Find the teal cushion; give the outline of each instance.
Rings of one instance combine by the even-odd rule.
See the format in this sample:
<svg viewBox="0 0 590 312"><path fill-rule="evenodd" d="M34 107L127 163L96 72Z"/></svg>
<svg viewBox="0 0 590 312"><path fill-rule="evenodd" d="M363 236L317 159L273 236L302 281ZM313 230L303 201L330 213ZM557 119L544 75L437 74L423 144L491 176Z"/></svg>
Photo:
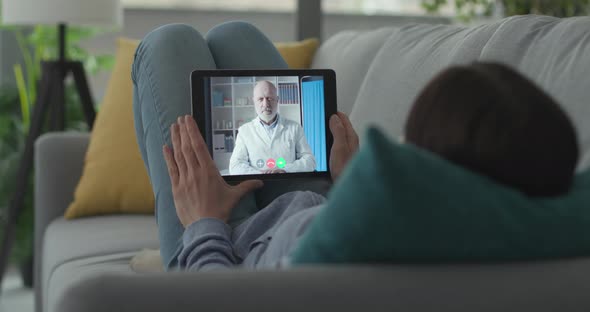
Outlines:
<svg viewBox="0 0 590 312"><path fill-rule="evenodd" d="M326 206L316 217L295 249L291 259L293 264L383 262L444 262L525 260L590 255L590 172L578 174L570 192L560 197L548 198L530 198L515 190L501 185L408 144L402 145L391 142L377 129L369 129L363 146L330 192Z"/></svg>

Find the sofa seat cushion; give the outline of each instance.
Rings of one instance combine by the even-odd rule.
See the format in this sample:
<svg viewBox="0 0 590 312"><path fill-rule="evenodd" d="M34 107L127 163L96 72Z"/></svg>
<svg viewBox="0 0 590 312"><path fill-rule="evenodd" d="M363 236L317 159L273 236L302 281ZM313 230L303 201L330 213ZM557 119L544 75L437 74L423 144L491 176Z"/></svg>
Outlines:
<svg viewBox="0 0 590 312"><path fill-rule="evenodd" d="M54 268L54 270L47 284L44 299L45 312L59 312L63 311L63 306L72 300L85 300L82 298L73 298L70 294L74 288L92 278L106 274L129 275L137 274L131 268L129 264L131 259L136 253L136 251L126 252L82 258L63 263ZM95 289L99 293L102 289Z"/></svg>
<svg viewBox="0 0 590 312"><path fill-rule="evenodd" d="M61 218L55 220L48 227L44 236L43 249L42 280L44 292L54 271L63 264L74 260L131 251L135 253L144 248L158 249L159 245L156 225L154 216L140 215L114 215L68 220Z"/></svg>

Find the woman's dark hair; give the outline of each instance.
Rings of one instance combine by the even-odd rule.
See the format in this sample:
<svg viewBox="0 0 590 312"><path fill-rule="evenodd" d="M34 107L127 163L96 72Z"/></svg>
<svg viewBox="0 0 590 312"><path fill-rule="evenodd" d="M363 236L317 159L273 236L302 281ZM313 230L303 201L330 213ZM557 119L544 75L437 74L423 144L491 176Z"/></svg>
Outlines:
<svg viewBox="0 0 590 312"><path fill-rule="evenodd" d="M476 63L466 66L455 66L443 71L428 84L418 97L411 110L405 126L405 138L408 142L437 154L454 163L491 178L500 183L517 189L530 196L555 196L565 193L571 185L578 157L578 148L575 130L569 118L554 100L532 82L507 66L494 63Z"/></svg>

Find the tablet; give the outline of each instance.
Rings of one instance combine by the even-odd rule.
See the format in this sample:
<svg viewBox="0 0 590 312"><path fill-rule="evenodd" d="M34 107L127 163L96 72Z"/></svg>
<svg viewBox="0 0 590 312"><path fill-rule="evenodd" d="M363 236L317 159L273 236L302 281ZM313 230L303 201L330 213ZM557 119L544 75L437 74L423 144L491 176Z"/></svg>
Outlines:
<svg viewBox="0 0 590 312"><path fill-rule="evenodd" d="M336 113L336 89L335 74L333 70L314 69L312 70L195 70L191 75L192 113L207 144L215 164L226 181L240 181L248 179L289 179L303 177L330 177L328 160L333 139L328 124L330 116Z"/></svg>

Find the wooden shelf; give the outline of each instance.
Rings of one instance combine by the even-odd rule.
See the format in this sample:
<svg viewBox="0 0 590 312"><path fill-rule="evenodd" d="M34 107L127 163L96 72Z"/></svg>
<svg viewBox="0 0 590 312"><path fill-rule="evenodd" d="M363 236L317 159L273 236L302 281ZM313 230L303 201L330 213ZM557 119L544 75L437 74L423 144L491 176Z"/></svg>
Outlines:
<svg viewBox="0 0 590 312"><path fill-rule="evenodd" d="M214 86L223 86L240 85L252 85L255 83L253 82L234 82L232 83L216 83L211 85Z"/></svg>

